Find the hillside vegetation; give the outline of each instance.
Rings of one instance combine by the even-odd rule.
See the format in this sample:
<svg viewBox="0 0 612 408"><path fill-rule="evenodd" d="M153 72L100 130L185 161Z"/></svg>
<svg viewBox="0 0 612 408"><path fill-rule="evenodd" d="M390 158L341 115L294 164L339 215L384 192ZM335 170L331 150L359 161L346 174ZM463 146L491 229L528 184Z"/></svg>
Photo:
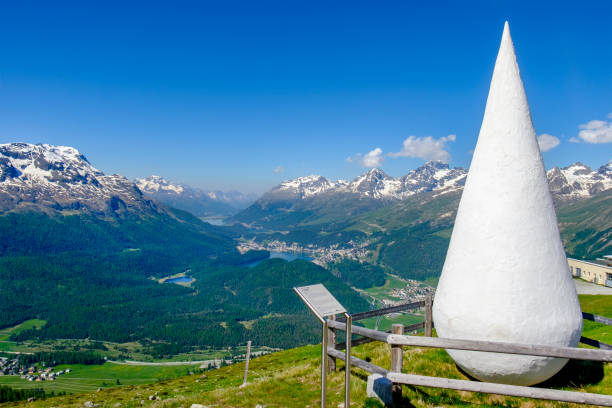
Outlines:
<svg viewBox="0 0 612 408"><path fill-rule="evenodd" d="M289 245L296 243L301 246L331 247L336 245L340 248L351 247L354 242L367 242L369 252L368 261L404 278L424 280L440 275L452 232L454 220L462 192L453 192L445 194L425 193L415 195L400 201L379 201L360 199L346 195L338 195L331 199L325 194L302 200L267 202L264 198L236 217L260 222L264 227L282 232L263 231L256 235L259 242L282 241ZM607 191L582 200L560 200L556 201L560 232L567 252L571 256L584 259L595 259L612 251L612 191Z"/></svg>
<svg viewBox="0 0 612 408"><path fill-rule="evenodd" d="M243 388L238 387L242 382L244 363L225 367L202 374L187 376L150 385L129 386L104 390L87 394L62 396L29 403L0 405L4 407L13 406L42 407L83 407L86 401L90 401L103 407L188 407L194 403L218 407L255 407L257 403L267 407L316 407L320 402L319 388L320 346L313 345L279 352L252 360L249 373L249 384ZM404 401L401 406L410 407L460 406L501 407L579 407L580 405L506 397L479 393L459 392L431 388L403 386ZM605 394L612 393L612 364L571 361L562 371L550 380L539 386ZM419 348L407 348L404 354L404 372L458 379L468 379L456 366L448 354L443 350ZM356 357L369 360L376 365L388 368L390 363L389 346L377 342L353 348L353 353ZM367 373L353 367L351 378L351 396L355 407L380 407L376 401L366 398L366 383ZM329 376L328 389L329 407L338 407L343 401L344 378L343 363L339 361L339 370ZM600 314L609 310L609 303L605 296L580 296L583 310ZM595 337L592 330L583 334Z"/></svg>
<svg viewBox="0 0 612 408"><path fill-rule="evenodd" d="M47 324L11 333L6 340L21 341L63 339L89 339L122 343L140 342L139 351L157 358L204 348L235 346L250 340L256 345L288 348L314 341L318 332L315 322L295 315L306 315L291 290L292 286L323 282L335 291L343 303L355 310L367 310L370 306L359 294L324 268L305 261L268 260L251 269L241 265L268 253L239 254L231 237L224 235L225 230L211 226L186 213L169 209L164 215L118 218L109 221L83 214L9 213L0 216L0 328L11 327L31 319L45 320ZM185 273L195 279L188 287L161 283L160 278ZM275 319L266 319L271 314L280 315ZM0 349L6 349L6 343L0 343Z"/></svg>
<svg viewBox="0 0 612 408"><path fill-rule="evenodd" d="M564 244L568 254L577 258L592 259L612 253L612 190L581 201L574 202L561 206L558 210L558 218Z"/></svg>

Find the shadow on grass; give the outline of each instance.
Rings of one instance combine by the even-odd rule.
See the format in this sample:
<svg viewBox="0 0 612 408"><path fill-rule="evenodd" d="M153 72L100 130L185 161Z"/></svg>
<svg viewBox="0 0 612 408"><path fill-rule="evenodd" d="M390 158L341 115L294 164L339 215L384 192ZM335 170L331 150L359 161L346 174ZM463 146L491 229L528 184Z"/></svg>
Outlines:
<svg viewBox="0 0 612 408"><path fill-rule="evenodd" d="M604 366L603 362L598 361L570 360L558 373L548 380L544 382L534 385L540 388L557 388L568 387L577 388L588 385L593 385L602 381L604 377ZM466 372L460 367L456 365L457 370L473 381L480 381Z"/></svg>
<svg viewBox="0 0 612 408"><path fill-rule="evenodd" d="M570 360L557 374L550 379L542 383L538 384L538 387L552 388L571 387L579 387L596 384L602 381L604 377L604 366L603 362L598 361Z"/></svg>

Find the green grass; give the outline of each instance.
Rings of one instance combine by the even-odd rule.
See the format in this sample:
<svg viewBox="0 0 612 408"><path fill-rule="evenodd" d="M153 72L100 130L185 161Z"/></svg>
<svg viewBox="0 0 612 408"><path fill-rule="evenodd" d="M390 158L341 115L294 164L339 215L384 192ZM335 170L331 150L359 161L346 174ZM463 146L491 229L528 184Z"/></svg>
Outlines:
<svg viewBox="0 0 612 408"><path fill-rule="evenodd" d="M430 277L426 278L423 282L424 283L435 288L436 288L439 282L440 278L439 276L437 277Z"/></svg>
<svg viewBox="0 0 612 408"><path fill-rule="evenodd" d="M40 328L46 324L46 320L35 319L31 319L13 327L8 328L0 329L0 341L7 341L11 335L15 334L19 334L21 332L25 330L31 329L35 327Z"/></svg>
<svg viewBox="0 0 612 408"><path fill-rule="evenodd" d="M612 318L612 296L608 295L579 295L582 311ZM583 327L583 336L601 341L612 345L612 326L608 326L603 324L597 323L590 321L584 320Z"/></svg>
<svg viewBox="0 0 612 408"><path fill-rule="evenodd" d="M416 323L425 321L422 315L414 314L399 314L399 315L392 317L383 316L379 323L378 330L382 331L386 331L391 330L392 324L402 323L406 326ZM363 324L363 326L367 328L374 329L378 317L372 317L360 321L359 323Z"/></svg>
<svg viewBox="0 0 612 408"><path fill-rule="evenodd" d="M0 352L30 352L29 348L19 343L14 342L9 340L11 335L18 334L22 331L34 328L34 327L39 328L46 324L46 320L34 319L30 319L19 324L15 326L2 329L0 329ZM39 349L34 350L39 352Z"/></svg>
<svg viewBox="0 0 612 408"><path fill-rule="evenodd" d="M406 281L394 275L387 274L386 281L383 286L369 288L364 290L365 293L376 299L380 300L384 299L393 300L399 300L399 298L393 297L388 294L394 289L400 289L406 287Z"/></svg>
<svg viewBox="0 0 612 408"><path fill-rule="evenodd" d="M16 376L0 376L0 384L20 389L33 388L43 388L49 392L83 393L95 391L100 388L118 387L117 380L123 385L139 385L161 381L186 375L190 372L199 371L198 366L135 366L119 365L111 363L106 363L102 365L60 365L56 367L56 371L70 368L72 372L59 376L55 381L31 382Z"/></svg>

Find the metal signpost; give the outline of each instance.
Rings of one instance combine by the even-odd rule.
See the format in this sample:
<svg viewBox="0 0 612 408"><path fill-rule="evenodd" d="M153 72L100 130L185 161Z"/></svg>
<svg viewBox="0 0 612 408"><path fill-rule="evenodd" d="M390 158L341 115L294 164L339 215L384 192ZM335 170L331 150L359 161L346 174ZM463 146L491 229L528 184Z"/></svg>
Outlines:
<svg viewBox="0 0 612 408"><path fill-rule="evenodd" d="M350 357L351 345L351 331L352 317L345 309L322 284L309 285L311 286L294 287L294 291L323 325L322 338L321 390L321 407L326 408L327 354L327 337L328 326L326 318L341 313L346 317L346 337L345 360L346 364L345 369L345 408L350 408L350 375L351 361Z"/></svg>

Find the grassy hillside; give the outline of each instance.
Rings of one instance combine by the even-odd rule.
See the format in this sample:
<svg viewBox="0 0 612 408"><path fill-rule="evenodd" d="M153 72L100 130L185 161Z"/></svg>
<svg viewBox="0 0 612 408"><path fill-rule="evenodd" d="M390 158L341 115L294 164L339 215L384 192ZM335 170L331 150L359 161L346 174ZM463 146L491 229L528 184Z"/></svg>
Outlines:
<svg viewBox="0 0 612 408"><path fill-rule="evenodd" d="M320 346L314 345L284 351L251 360L249 383L245 388L240 388L245 363L228 366L201 374L188 376L147 385L133 385L84 394L63 396L30 403L0 405L4 407L13 406L42 407L82 407L86 401L91 401L103 407L133 407L141 406L160 407L189 407L193 402L217 407L254 407L257 403L269 407L316 407L319 402L319 388ZM403 386L404 407L469 406L494 407L578 407L581 405L549 402L476 393L447 391L432 388ZM540 386L606 394L612 393L612 364L599 364L571 361L559 374ZM468 379L457 367L445 351L420 348L407 348L404 354L404 372L458 379ZM359 369L352 368L351 396L355 407L380 407L375 401L366 399L366 373ZM389 367L389 347L377 342L354 348L354 355L383 367ZM343 364L339 361L339 371L330 375L328 386L329 407L336 407L343 402ZM583 310L600 314L610 310L609 299L604 296L580 296ZM154 396L160 400L149 400L149 396Z"/></svg>

